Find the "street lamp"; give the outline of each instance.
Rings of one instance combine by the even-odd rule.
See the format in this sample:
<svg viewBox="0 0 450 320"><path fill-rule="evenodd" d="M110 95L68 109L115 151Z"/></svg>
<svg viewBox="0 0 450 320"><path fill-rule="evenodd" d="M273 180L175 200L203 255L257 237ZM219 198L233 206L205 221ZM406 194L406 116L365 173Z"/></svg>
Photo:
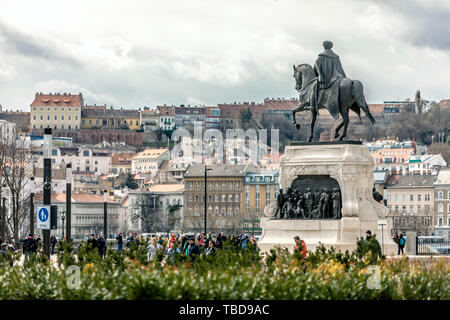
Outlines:
<svg viewBox="0 0 450 320"><path fill-rule="evenodd" d="M6 184L3 184L1 189L2 193L1 197L2 203L2 212L1 231L1 235L2 241L6 242L6 186L7 188Z"/></svg>
<svg viewBox="0 0 450 320"><path fill-rule="evenodd" d="M103 230L105 239L106 242L108 236L107 233L107 190L104 190L104 226Z"/></svg>
<svg viewBox="0 0 450 320"><path fill-rule="evenodd" d="M66 216L66 212L63 208L60 213L60 215L62 222L62 239L64 239L64 221Z"/></svg>
<svg viewBox="0 0 450 320"><path fill-rule="evenodd" d="M212 170L211 168L207 168L206 164L205 163L204 178L204 189L205 187L204 196L205 196L204 201L205 205L204 206L204 233L207 233L207 172Z"/></svg>

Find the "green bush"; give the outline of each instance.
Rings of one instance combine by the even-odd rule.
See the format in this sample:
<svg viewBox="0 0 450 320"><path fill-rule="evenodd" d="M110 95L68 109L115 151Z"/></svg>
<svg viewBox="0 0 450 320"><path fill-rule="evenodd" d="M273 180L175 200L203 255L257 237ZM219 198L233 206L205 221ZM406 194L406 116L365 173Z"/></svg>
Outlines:
<svg viewBox="0 0 450 320"><path fill-rule="evenodd" d="M138 241L121 254L116 251L108 250L104 259L100 259L98 252L82 243L78 248L78 256L74 257L71 245L61 242L58 248L58 267L52 266L46 261L37 259L26 266L10 266L3 263L0 267L0 299L253 299L438 299L450 299L449 287L450 269L448 263L436 262L427 265L413 264L406 258L395 261L373 258L373 247L368 243L361 242L355 251L342 253L321 246L314 252L309 253L308 259L298 259L286 249L276 248L263 256L251 245L245 251L229 243L214 256L200 256L192 263L190 258L175 251L170 257L166 257L164 249L160 251L152 262L147 260L147 241ZM69 275L65 272L72 263L80 268L80 289L70 289L68 285ZM370 288L367 283L372 275L369 269L370 264L379 267L379 288Z"/></svg>

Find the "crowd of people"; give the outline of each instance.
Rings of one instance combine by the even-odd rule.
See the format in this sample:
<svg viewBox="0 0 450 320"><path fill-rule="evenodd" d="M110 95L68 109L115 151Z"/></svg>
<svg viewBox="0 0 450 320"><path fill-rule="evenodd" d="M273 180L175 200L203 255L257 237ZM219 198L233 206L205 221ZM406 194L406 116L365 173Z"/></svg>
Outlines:
<svg viewBox="0 0 450 320"><path fill-rule="evenodd" d="M259 250L256 238L247 234L242 234L238 236L226 236L223 232L214 237L210 234L200 233L191 236L185 235L181 237L171 233L169 238L164 240L162 236L155 236L150 238L147 248L147 257L151 262L155 259L157 252L162 252L169 258L175 253L176 253L188 256L194 261L196 256L200 256L202 253L206 256L215 256L218 250L224 248L224 244L228 241L228 245L238 247L242 250L245 250L251 246L253 246L255 250ZM135 238L133 234L130 234L126 241L125 245L128 249L134 241L143 241L142 235ZM123 252L124 238L121 232L116 238L118 253Z"/></svg>

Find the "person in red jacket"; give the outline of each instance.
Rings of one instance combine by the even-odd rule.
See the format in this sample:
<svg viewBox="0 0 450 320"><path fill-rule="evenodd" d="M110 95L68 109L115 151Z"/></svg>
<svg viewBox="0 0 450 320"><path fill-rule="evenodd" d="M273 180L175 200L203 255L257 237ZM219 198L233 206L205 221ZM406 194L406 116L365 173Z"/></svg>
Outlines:
<svg viewBox="0 0 450 320"><path fill-rule="evenodd" d="M294 250L294 254L297 253L303 256L303 259L305 259L307 255L307 250L305 242L302 240L301 240L299 236L295 236L294 239L295 243Z"/></svg>
<svg viewBox="0 0 450 320"><path fill-rule="evenodd" d="M168 249L173 249L174 244L175 246L176 241L175 234L171 234L171 237L168 242Z"/></svg>

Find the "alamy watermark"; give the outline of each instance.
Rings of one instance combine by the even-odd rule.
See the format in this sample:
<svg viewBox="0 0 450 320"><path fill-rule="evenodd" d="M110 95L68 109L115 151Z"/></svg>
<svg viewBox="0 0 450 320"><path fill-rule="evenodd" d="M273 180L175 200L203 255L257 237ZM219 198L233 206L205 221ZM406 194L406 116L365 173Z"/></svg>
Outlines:
<svg viewBox="0 0 450 320"><path fill-rule="evenodd" d="M381 289L381 274L380 267L375 265L369 265L366 273L371 274L366 283L369 290L370 289L377 289L377 290Z"/></svg>
<svg viewBox="0 0 450 320"><path fill-rule="evenodd" d="M66 284L69 289L76 289L76 290L80 289L81 281L80 275L80 270L79 266L74 265L70 265L65 271L66 275Z"/></svg>
<svg viewBox="0 0 450 320"><path fill-rule="evenodd" d="M172 135L172 141L174 141L174 147L171 152L171 159L176 159L180 157L185 157L195 163L200 163L211 164L215 163L220 164L224 163L229 164L244 164L251 163L258 164L270 157L273 163L279 161L279 129L248 129L244 131L243 129L227 129L225 140L222 132L217 129L206 129L203 133L203 128L200 122L194 124L194 136L187 130L183 128L176 129ZM268 132L271 136L268 140Z"/></svg>

